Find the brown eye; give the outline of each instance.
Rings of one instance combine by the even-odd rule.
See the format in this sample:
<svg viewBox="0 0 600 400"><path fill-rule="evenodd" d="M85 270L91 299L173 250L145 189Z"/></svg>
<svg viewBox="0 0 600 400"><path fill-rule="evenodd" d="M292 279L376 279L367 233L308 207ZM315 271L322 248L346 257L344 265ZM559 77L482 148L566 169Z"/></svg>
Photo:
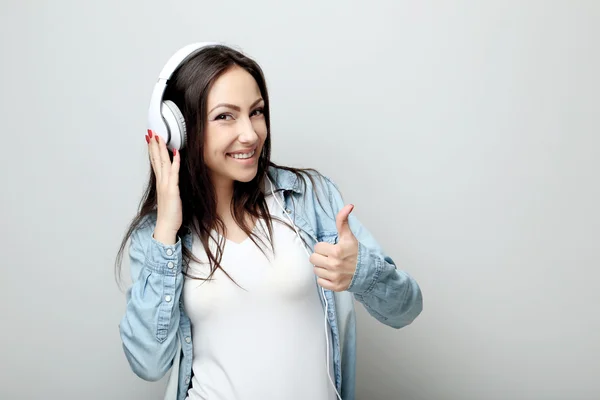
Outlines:
<svg viewBox="0 0 600 400"><path fill-rule="evenodd" d="M224 121L229 120L233 118L231 115L232 114L221 114L216 117L215 116L215 120L222 120Z"/></svg>

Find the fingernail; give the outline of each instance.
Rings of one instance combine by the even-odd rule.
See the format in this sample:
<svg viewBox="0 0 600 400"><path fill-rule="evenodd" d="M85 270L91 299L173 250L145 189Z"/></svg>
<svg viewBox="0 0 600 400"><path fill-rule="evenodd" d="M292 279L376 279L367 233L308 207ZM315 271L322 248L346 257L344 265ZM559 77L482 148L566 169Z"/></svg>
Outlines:
<svg viewBox="0 0 600 400"><path fill-rule="evenodd" d="M177 152L177 150L175 149L173 149L173 156L176 156Z"/></svg>
<svg viewBox="0 0 600 400"><path fill-rule="evenodd" d="M145 134L145 138L148 144L150 143L150 139L147 134L146 136Z"/></svg>
<svg viewBox="0 0 600 400"><path fill-rule="evenodd" d="M159 138L157 134L155 137L156 142L159 142Z"/></svg>
<svg viewBox="0 0 600 400"><path fill-rule="evenodd" d="M147 130L149 138L152 138L153 135L151 130L149 129Z"/></svg>

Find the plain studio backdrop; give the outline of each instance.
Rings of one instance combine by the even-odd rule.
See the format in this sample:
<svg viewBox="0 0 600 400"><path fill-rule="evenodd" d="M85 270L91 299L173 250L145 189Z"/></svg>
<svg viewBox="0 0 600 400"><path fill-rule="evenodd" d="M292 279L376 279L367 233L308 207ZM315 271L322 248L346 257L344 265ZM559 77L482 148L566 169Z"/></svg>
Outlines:
<svg viewBox="0 0 600 400"><path fill-rule="evenodd" d="M424 311L413 324L399 331L381 325L357 306L359 324L357 390L358 400L398 399L407 400L600 399L600 135L599 131L600 103L600 3L596 1L370 1L366 2L190 1L63 1L3 0L0 8L2 152L0 170L2 184L0 241L2 260L0 333L1 399L161 399L165 382L147 383L132 374L121 348L118 325L125 309L125 298L113 279L113 261L125 227L136 210L149 169L144 138L147 107L154 82L165 60L182 45L198 41L218 41L241 48L264 67L272 102L273 160L285 165L316 167L338 183L346 200L397 263L419 281L424 295Z"/></svg>

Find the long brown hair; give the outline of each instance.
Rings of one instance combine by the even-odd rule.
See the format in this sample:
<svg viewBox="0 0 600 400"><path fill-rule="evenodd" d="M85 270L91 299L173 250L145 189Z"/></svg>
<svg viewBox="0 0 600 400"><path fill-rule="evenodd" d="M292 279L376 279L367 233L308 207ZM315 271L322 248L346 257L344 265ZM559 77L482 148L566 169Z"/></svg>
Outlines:
<svg viewBox="0 0 600 400"><path fill-rule="evenodd" d="M178 234L180 238L189 230L199 238L209 259L211 272L206 279L210 279L217 269L220 269L231 279L220 265L225 240L222 236L215 255L210 249L211 231L225 232L225 225L217 213L216 194L203 160L204 136L207 108L207 97L214 81L231 67L237 66L243 68L255 79L264 100L264 116L267 128L267 134L259 160L257 174L249 183L234 181L234 191L231 207L232 215L235 221L254 243L262 249L256 240L263 241L247 224L245 216L250 215L253 220L263 219L268 227L269 241L272 245L272 218L268 211L264 194L260 188L270 166L286 170L295 174L305 186L307 177L315 185L311 172L321 176L315 169L304 169L279 166L270 161L271 142L269 100L266 82L261 68L256 62L240 52L222 45L214 45L203 49L178 67L174 72L165 91L164 99L173 101L180 109L184 117L188 134L186 146L180 152L181 160L179 185L183 214L183 222ZM121 273L121 265L124 251L130 237L146 217L155 212L157 203L156 182L155 176L150 166L150 176L137 213L129 225L123 238L115 261L115 270L118 282ZM194 278L186 272L190 260L198 261L187 247L182 243L184 274Z"/></svg>

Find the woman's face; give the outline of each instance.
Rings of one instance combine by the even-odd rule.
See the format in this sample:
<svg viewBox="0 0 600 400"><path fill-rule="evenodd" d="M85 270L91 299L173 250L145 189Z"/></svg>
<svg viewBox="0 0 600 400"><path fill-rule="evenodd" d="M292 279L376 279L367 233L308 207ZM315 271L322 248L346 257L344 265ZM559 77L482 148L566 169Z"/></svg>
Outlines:
<svg viewBox="0 0 600 400"><path fill-rule="evenodd" d="M258 85L252 76L245 70L237 66L231 68L222 74L213 84L209 92L207 100L207 115L205 131L204 159L212 180L215 186L228 185L234 181L247 182L252 180L256 175L258 167L258 160L267 136L267 127L263 112L264 104Z"/></svg>

